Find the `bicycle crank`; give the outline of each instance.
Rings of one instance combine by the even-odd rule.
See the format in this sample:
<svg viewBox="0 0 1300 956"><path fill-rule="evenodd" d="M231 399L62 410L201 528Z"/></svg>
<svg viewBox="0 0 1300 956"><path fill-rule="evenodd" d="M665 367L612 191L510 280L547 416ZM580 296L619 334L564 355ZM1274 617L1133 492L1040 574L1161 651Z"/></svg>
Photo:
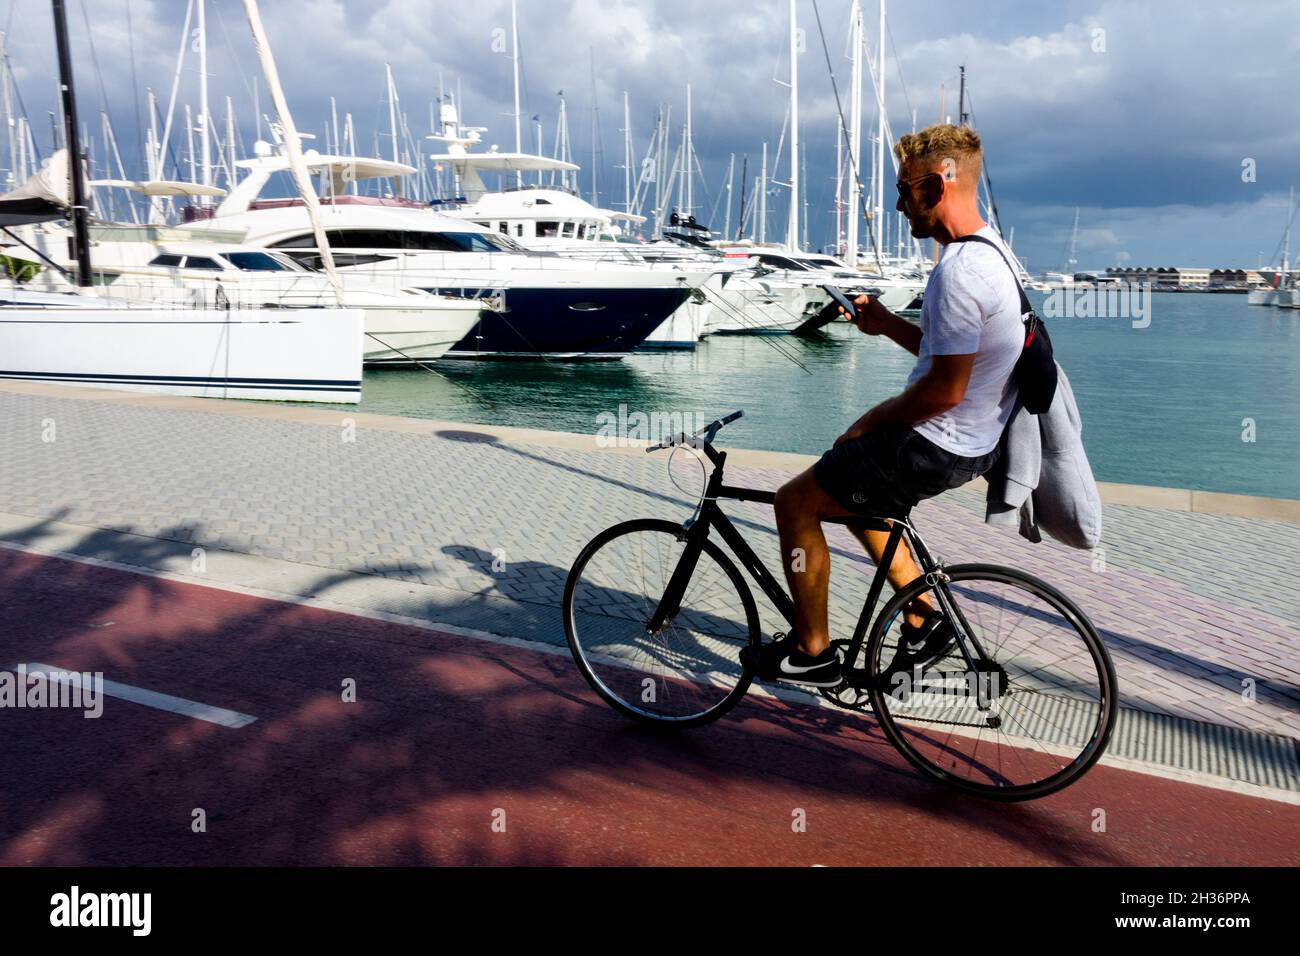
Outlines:
<svg viewBox="0 0 1300 956"><path fill-rule="evenodd" d="M845 662L850 641L845 639L831 641L831 645L840 661L845 676L841 684L833 688L821 688L820 692L823 697L835 705L843 709L858 711L866 710L871 705L866 686L861 680L865 675L865 671L851 668Z"/></svg>

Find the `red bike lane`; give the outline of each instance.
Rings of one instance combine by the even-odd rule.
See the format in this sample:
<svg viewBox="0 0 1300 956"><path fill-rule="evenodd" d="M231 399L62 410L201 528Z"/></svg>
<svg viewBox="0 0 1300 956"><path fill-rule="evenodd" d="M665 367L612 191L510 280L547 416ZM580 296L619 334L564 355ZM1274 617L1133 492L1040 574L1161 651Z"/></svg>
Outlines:
<svg viewBox="0 0 1300 956"><path fill-rule="evenodd" d="M893 750L871 718L752 697L711 727L670 735L633 725L596 699L566 654L551 653L23 552L0 550L0 671L28 662L102 673L107 680L193 702L179 713L109 697L98 720L69 709L0 709L0 865L201 864L948 865L1227 866L1300 864L1300 806L1100 765L1064 792L1028 804L997 804L927 783ZM197 704L257 718L241 727L195 717Z"/></svg>

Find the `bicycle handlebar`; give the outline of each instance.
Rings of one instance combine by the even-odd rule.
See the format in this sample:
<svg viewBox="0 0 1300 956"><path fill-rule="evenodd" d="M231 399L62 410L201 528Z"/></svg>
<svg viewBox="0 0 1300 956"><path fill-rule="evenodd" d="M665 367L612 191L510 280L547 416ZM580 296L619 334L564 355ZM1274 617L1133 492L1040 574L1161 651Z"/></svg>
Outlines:
<svg viewBox="0 0 1300 956"><path fill-rule="evenodd" d="M718 429L743 417L744 413L743 408L728 415L717 421L710 426L716 425Z"/></svg>
<svg viewBox="0 0 1300 956"><path fill-rule="evenodd" d="M687 444L690 439L704 436L705 445L711 443L719 430L726 425L743 417L745 412L741 409L714 421L689 436L683 432L660 443L645 448L647 453L651 453L681 444Z"/></svg>

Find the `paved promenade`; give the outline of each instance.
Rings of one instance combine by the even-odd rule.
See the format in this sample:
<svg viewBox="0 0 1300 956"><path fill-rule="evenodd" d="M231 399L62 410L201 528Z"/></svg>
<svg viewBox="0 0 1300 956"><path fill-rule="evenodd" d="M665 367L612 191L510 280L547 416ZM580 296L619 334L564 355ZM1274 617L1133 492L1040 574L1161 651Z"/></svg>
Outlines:
<svg viewBox="0 0 1300 956"><path fill-rule="evenodd" d="M567 568L582 544L611 523L640 515L684 519L691 506L668 480L664 456L597 448L592 438L365 416L354 412L149 398L10 384L0 387L0 539L33 549L81 554L128 566L186 565L194 579L230 584L236 567L247 569L242 584L554 645L564 643L558 608ZM949 561L986 560L1023 567L1072 594L1101 630L1116 663L1123 706L1133 711L1292 738L1300 736L1300 528L1289 522L1110 505L1102 555L1083 553L983 526L981 493L967 489L919 507L916 522L932 548ZM869 567L846 532L833 530L832 629L848 635L860 606ZM795 456L737 453L728 468L732 483L774 488L806 461ZM760 555L776 555L770 508L737 504L730 512ZM780 623L770 608L762 615L767 634Z"/></svg>

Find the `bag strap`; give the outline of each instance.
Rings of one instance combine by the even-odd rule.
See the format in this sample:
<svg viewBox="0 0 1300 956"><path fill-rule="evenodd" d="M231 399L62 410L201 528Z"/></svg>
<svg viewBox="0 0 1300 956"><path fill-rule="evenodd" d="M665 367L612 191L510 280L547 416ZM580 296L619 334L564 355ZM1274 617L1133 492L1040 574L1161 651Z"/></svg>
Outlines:
<svg viewBox="0 0 1300 956"><path fill-rule="evenodd" d="M1023 316L1035 312L1020 282L1018 274L998 244L986 237L972 234L967 236L956 238L952 241L957 243L978 242L993 248L1003 260L1011 271L1017 286Z"/></svg>

